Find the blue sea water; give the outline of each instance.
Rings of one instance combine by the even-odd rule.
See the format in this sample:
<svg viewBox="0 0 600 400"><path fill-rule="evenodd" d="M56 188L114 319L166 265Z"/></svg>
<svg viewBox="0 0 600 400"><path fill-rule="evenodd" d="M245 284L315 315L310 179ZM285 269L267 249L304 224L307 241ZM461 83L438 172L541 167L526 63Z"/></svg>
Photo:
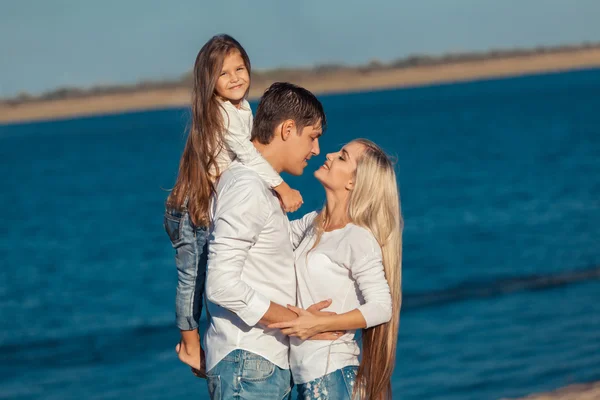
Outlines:
<svg viewBox="0 0 600 400"><path fill-rule="evenodd" d="M395 399L482 400L521 395L600 378L600 69L369 93L322 96L330 127L321 140L322 154L310 163L304 176L286 179L305 196L304 213L321 206L324 192L312 176L325 154L355 137L369 137L396 156L405 222L403 264L404 298L393 387ZM0 126L1 191L0 258L0 399L143 399L207 398L206 384L177 361L173 348L179 338L174 323L175 270L172 250L162 227L163 200L174 181L188 117L183 108L61 121Z"/></svg>

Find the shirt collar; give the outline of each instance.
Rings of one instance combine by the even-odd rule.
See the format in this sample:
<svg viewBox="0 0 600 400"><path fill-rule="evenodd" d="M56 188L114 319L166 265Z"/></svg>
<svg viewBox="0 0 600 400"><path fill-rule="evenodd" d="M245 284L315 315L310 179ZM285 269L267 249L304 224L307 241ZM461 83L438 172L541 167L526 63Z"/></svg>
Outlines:
<svg viewBox="0 0 600 400"><path fill-rule="evenodd" d="M243 99L241 103L240 109L246 111L251 111L251 109L249 103L246 99ZM228 100L224 100L226 101L222 101L223 104L229 107L235 108L238 109Z"/></svg>

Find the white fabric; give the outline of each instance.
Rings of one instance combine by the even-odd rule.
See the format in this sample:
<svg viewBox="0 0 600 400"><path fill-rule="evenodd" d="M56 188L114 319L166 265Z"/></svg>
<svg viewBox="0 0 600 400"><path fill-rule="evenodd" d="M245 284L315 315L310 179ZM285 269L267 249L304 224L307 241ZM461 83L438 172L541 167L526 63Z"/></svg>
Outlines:
<svg viewBox="0 0 600 400"><path fill-rule="evenodd" d="M230 166L222 175L216 187L216 199L211 208L212 226L210 235L206 286L207 308L211 316L205 338L207 370L211 369L230 352L236 349L242 349L258 354L284 369L289 368L288 356L289 340L277 330L266 329L261 326L255 326L269 308L271 301L284 306L296 303L296 279L293 266L293 250L290 240L290 223L274 193L255 171L237 161L233 161Z"/></svg>
<svg viewBox="0 0 600 400"><path fill-rule="evenodd" d="M341 314L357 309L362 313L368 327L388 322L392 314L392 303L389 286L385 278L382 261L381 249L373 235L368 230L353 224L347 224L344 228L324 233L318 245L312 250L315 240L314 229L309 228L295 252L295 262L297 281L297 305L305 309L316 302L329 298L334 302L327 310ZM290 366L296 383L305 383L344 367L359 364L358 356L360 351L358 344L354 339L355 331L351 331L334 341L303 341L293 337L290 342ZM312 213L301 220L292 222L293 232L305 226L311 226L316 214Z"/></svg>
<svg viewBox="0 0 600 400"><path fill-rule="evenodd" d="M221 174L228 168L232 161L236 159L248 167L256 171L261 178L272 188L276 187L283 182L282 178L264 158L254 146L250 140L253 123L253 118L252 111L248 102L243 99L240 109L236 108L231 102L227 101L221 102L222 107L220 108L225 129L223 137L223 148L217 155L216 160Z"/></svg>

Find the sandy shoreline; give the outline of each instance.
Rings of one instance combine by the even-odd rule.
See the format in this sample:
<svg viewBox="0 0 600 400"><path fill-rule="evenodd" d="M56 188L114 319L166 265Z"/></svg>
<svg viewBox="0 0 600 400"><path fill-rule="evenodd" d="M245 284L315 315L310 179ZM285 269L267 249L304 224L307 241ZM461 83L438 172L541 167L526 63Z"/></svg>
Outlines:
<svg viewBox="0 0 600 400"><path fill-rule="evenodd" d="M352 92L425 85L430 84L460 82L490 78L507 77L549 72L556 72L600 67L600 48L545 54L535 54L509 58L459 62L440 65L378 70L369 72L361 72L357 70L339 71L298 79L293 82L305 87L318 94ZM69 119L74 117L186 106L189 102L190 94L188 87L150 90L128 93L107 94L78 98L31 102L15 105L0 104L0 124L41 120ZM258 98L270 82L254 84L250 94L252 98Z"/></svg>
<svg viewBox="0 0 600 400"><path fill-rule="evenodd" d="M530 395L519 400L596 400L600 399L600 382L593 382L595 383L577 384L571 385L561 389L552 392Z"/></svg>

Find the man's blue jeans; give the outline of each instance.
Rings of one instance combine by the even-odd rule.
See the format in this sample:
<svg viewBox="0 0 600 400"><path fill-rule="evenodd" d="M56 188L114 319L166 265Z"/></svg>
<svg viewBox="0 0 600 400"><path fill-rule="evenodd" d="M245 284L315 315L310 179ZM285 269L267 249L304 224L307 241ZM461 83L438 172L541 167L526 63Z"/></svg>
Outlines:
<svg viewBox="0 0 600 400"><path fill-rule="evenodd" d="M213 368L207 374L208 390L212 400L230 399L259 400L279 400L291 398L291 373L289 369L282 369L259 355L243 350L238 349L231 352Z"/></svg>

